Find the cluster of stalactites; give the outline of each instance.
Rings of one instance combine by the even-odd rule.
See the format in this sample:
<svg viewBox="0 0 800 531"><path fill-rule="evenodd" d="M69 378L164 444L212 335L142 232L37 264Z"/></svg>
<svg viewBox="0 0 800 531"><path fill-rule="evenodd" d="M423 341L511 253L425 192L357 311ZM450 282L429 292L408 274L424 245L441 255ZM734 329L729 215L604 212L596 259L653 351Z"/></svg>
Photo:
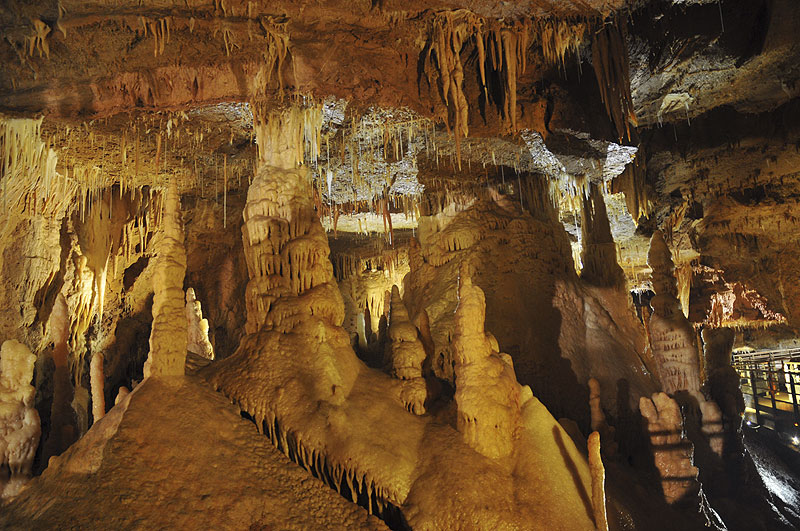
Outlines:
<svg viewBox="0 0 800 531"><path fill-rule="evenodd" d="M0 351L0 466L9 468L8 481L0 480L0 497L16 496L23 484L30 478L32 465L41 434L40 420L37 410L33 407L35 390L31 384L36 358L26 346L15 340L9 340L4 342Z"/></svg>
<svg viewBox="0 0 800 531"><path fill-rule="evenodd" d="M416 414L422 414L426 411L424 405L427 394L425 380L422 372L426 354L423 344L418 335L418 330L411 321L406 307L400 296L398 288L395 284L392 288L391 295L388 333L390 341L387 345L387 352L393 377L403 380L401 395L405 408Z"/></svg>
<svg viewBox="0 0 800 531"><path fill-rule="evenodd" d="M677 283L673 273L674 267L670 251L660 231L656 231L652 236L648 256L648 263L652 269L652 278L655 294L650 303L654 313L649 321L649 333L653 354L657 364L659 376L664 391L670 394L680 390L698 391L701 385L700 376L699 355L696 345L696 338L693 328L681 311L677 295Z"/></svg>
<svg viewBox="0 0 800 531"><path fill-rule="evenodd" d="M165 192L162 238L157 247L157 260L154 275L153 321L150 338L150 351L144 370L144 376L174 376L183 374L187 349L188 330L184 304L183 284L186 268L186 253L183 245L184 237L180 209L180 196L175 187L170 187Z"/></svg>
<svg viewBox="0 0 800 531"><path fill-rule="evenodd" d="M620 143L625 136L631 141L635 136L635 128L638 124L630 91L629 62L626 41L627 32L625 18L621 17L613 22L605 24L595 32L592 47L592 64L601 94L601 98L609 117L612 121L617 131Z"/></svg>
<svg viewBox="0 0 800 531"><path fill-rule="evenodd" d="M541 43L542 55L546 64L563 66L564 60L568 54L577 52L588 32L589 24L584 20L548 19L524 20L511 24L488 20L465 9L436 13L427 41L425 62L435 57L444 102L447 106L452 102L455 120L453 127L455 135L460 167L460 152L459 137L468 135L468 103L463 90L464 71L460 55L463 48L468 42L474 42L482 93L487 103L489 99L487 76L494 75L500 81L503 91L501 112L508 128L513 131L517 130L516 104L517 96L517 77L525 73L527 61L527 53L532 41L536 39Z"/></svg>
<svg viewBox="0 0 800 531"><path fill-rule="evenodd" d="M473 285L466 262L461 268L459 279L459 301L455 316L455 333L453 341L456 387L455 398L457 406L457 427L466 443L481 454L494 458L505 457L512 452L515 432L520 422L520 387L517 381L510 356L500 353L497 341L491 334L484 331L485 310L486 306L484 292L477 286Z"/></svg>
<svg viewBox="0 0 800 531"><path fill-rule="evenodd" d="M23 211L52 215L63 210L70 203L75 191L74 183L69 182L56 172L58 157L55 151L46 143L41 140L41 127L43 118L33 119L9 119L0 117L0 203L4 209L11 207Z"/></svg>
<svg viewBox="0 0 800 531"><path fill-rule="evenodd" d="M517 76L525 72L527 51L530 44L531 34L529 22L493 27L489 27L487 21L471 12L463 9L438 13L434 18L426 49L426 62L435 57L444 103L449 106L452 101L457 156L459 167L461 162L460 138L468 136L468 102L463 90L464 72L460 55L464 45L473 39L478 55L478 68L483 96L488 102L487 72L494 73L500 78L504 91L502 113L508 127L513 131L517 131L516 108L516 94Z"/></svg>
<svg viewBox="0 0 800 531"><path fill-rule="evenodd" d="M269 109L263 104L253 103L254 128L258 152L259 164L287 170L302 166L305 160L315 163L318 157L321 143L322 107L319 103L306 106L292 105L284 109L274 110Z"/></svg>

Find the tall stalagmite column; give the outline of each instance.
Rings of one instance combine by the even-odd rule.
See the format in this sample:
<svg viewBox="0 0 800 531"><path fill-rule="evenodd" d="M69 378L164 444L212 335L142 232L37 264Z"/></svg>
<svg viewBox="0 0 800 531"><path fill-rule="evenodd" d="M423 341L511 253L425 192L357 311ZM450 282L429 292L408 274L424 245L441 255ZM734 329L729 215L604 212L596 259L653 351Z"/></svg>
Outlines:
<svg viewBox="0 0 800 531"><path fill-rule="evenodd" d="M259 145L259 170L249 188L244 212L243 241L250 280L246 292L247 316L246 331L251 334L264 328L287 332L308 316L316 316L335 326L340 326L345 318L342 298L334 279L327 237L314 209L313 190L308 168L302 165L306 111L296 108L256 116L256 132Z"/></svg>
<svg viewBox="0 0 800 531"><path fill-rule="evenodd" d="M677 297L677 283L673 274L674 266L670 252L660 231L656 231L652 236L648 256L648 263L653 270L652 279L655 295L650 302L653 312L649 325L653 354L658 365L659 375L664 392L671 394L681 390L699 391L701 384L698 351L696 347L696 338L693 328L682 312Z"/></svg>
<svg viewBox="0 0 800 531"><path fill-rule="evenodd" d="M457 426L467 444L483 455L495 458L508 456L513 448L513 437L520 420L520 388L515 375L510 356L498 353L493 347L492 337L484 331L485 311L486 306L484 292L472 283L468 267L465 262L461 268L459 280L459 302L456 312L455 335L453 341L456 383L455 398L458 410Z"/></svg>
<svg viewBox="0 0 800 531"><path fill-rule="evenodd" d="M183 375L187 348L187 322L185 313L183 284L186 267L186 253L183 245L184 239L180 210L180 195L174 186L165 191L163 221L163 236L158 245L158 254L154 277L153 322L150 338L150 352L144 368L144 376L170 376Z"/></svg>

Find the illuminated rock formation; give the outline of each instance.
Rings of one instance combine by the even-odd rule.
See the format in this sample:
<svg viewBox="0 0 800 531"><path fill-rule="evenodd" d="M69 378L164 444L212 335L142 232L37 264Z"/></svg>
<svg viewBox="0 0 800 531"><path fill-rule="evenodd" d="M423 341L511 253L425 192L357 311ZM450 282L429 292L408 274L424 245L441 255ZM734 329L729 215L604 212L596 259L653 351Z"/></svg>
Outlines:
<svg viewBox="0 0 800 531"><path fill-rule="evenodd" d="M466 443L484 455L494 458L507 456L512 450L514 436L520 420L520 390L509 356L497 352L497 340L491 341L484 329L485 313L485 298L482 289L473 285L467 264L463 264L459 275L459 303L456 311L455 332L453 342L455 365L456 389L455 399L458 407L458 427Z"/></svg>
<svg viewBox="0 0 800 531"><path fill-rule="evenodd" d="M676 401L664 393L658 393L649 398L643 396L640 400L640 411L646 422L646 430L649 435L655 465L661 477L661 486L666 501L671 504L691 500L699 493L699 486L697 479L698 471L692 463L693 448L690 442L683 437L684 425L680 407Z"/></svg>
<svg viewBox="0 0 800 531"><path fill-rule="evenodd" d="M214 351L208 336L209 327L208 320L203 318L202 313L201 304L196 298L194 289L190 287L186 291L186 302L185 311L187 322L188 334L187 351L196 354L208 359L214 359Z"/></svg>
<svg viewBox="0 0 800 531"><path fill-rule="evenodd" d="M698 353L694 330L682 312L677 297L677 285L673 272L674 267L670 251L660 231L656 231L651 239L648 262L653 271L652 278L655 295L650 302L653 312L649 325L651 345L658 368L658 374L664 391L669 394L682 390L698 391L701 385Z"/></svg>
<svg viewBox="0 0 800 531"><path fill-rule="evenodd" d="M157 265L154 280L153 323L150 338L150 353L144 368L144 376L174 376L183 375L187 348L187 323L184 305L183 280L186 268L186 256L183 244L184 237L181 219L180 197L175 187L169 187L165 192L164 200L163 227L162 239L157 248Z"/></svg>
<svg viewBox="0 0 800 531"><path fill-rule="evenodd" d="M744 401L740 387L740 375L731 365L732 351L735 337L734 330L726 328L717 329L705 327L702 332L704 358L705 362L706 386L710 395L719 405L724 415L735 430L738 430L741 424L741 417L745 408Z"/></svg>
<svg viewBox="0 0 800 531"><path fill-rule="evenodd" d="M592 477L592 499L595 528L599 531L609 531L606 507L605 484L605 469L603 465L601 454L601 439L600 435L597 431L593 431L588 438L588 457L590 469Z"/></svg>
<svg viewBox="0 0 800 531"><path fill-rule="evenodd" d="M416 414L422 414L426 411L424 404L427 396L425 380L423 376L422 367L426 357L426 352L421 341L418 337L417 328L410 322L407 310L402 300L397 286L392 286L388 333L390 341L387 345L387 358L391 365L391 371L393 376L403 381L401 396L407 409Z"/></svg>
<svg viewBox="0 0 800 531"><path fill-rule="evenodd" d="M103 369L104 356L100 353L95 353L92 357L90 364L91 398L92 400L92 414L95 423L105 415L105 398L104 393L105 379Z"/></svg>
<svg viewBox="0 0 800 531"><path fill-rule="evenodd" d="M30 477L32 464L39 442L41 431L39 415L33 406L35 390L32 384L35 357L26 346L15 340L6 340L0 350L0 467L8 467L8 480L0 483L0 496L5 497L15 496Z"/></svg>
<svg viewBox="0 0 800 531"><path fill-rule="evenodd" d="M575 274L570 247L563 228L553 216L552 204L542 189L543 204L530 212L523 212L518 204L481 197L465 205L450 204L438 214L420 218L419 241L410 240L409 255L411 271L404 281L404 299L413 320L424 310L428 315L433 346L432 369L438 378L454 382L453 337L460 263L469 262L474 268L472 282L483 289L486 302L486 326L513 357L515 372L521 383L531 386L540 400L558 417L569 417L588 428L591 421L585 384L592 376L600 382L603 406L612 413L617 409L617 384L622 378L631 386L623 409L636 407L639 396L653 394L658 388L651 374L650 360L645 356L646 340L645 330L629 308L627 293L615 289L581 285Z"/></svg>

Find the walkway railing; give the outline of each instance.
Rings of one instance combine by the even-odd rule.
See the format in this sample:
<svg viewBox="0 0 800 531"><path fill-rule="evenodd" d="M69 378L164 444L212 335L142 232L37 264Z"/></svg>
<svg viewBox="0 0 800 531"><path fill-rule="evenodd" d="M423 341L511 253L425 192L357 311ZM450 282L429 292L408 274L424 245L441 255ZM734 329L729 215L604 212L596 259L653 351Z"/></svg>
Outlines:
<svg viewBox="0 0 800 531"><path fill-rule="evenodd" d="M732 366L739 372L741 388L745 399L746 410L744 414L758 424L795 437L800 430L800 365L800 348L735 353Z"/></svg>

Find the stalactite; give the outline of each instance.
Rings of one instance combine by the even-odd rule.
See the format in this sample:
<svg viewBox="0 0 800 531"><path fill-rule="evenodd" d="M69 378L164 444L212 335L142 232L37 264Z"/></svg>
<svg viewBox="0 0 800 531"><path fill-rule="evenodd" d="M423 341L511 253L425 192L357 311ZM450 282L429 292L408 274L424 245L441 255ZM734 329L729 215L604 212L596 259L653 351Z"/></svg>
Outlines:
<svg viewBox="0 0 800 531"><path fill-rule="evenodd" d="M601 94L601 98L606 110L616 129L620 142L625 138L632 139L631 126L636 127L638 123L635 113L630 90L629 63L626 42L627 29L624 17L607 23L594 33L594 39L592 45L592 64Z"/></svg>
<svg viewBox="0 0 800 531"><path fill-rule="evenodd" d="M591 183L589 197L584 197L581 212L582 253L581 260L583 266L580 277L596 285L621 289L625 288L625 278L624 273L617 261L616 245L613 239L606 210L605 202L601 188L596 183Z"/></svg>

